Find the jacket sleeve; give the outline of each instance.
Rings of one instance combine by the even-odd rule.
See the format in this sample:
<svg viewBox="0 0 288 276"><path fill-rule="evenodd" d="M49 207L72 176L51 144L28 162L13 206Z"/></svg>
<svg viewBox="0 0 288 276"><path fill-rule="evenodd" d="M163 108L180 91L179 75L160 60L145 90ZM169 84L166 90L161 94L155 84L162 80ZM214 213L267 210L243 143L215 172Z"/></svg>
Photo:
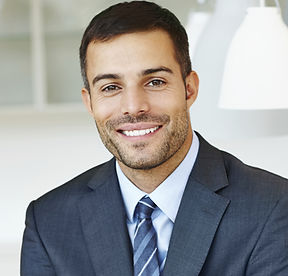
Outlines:
<svg viewBox="0 0 288 276"><path fill-rule="evenodd" d="M276 203L263 228L261 234L258 239L257 243L251 255L250 260L246 272L246 276L258 276L271 275L284 276L288 275L288 195L285 195L285 197L281 199Z"/></svg>
<svg viewBox="0 0 288 276"><path fill-rule="evenodd" d="M34 214L34 201L28 207L26 215L26 219L25 223L26 225L24 233L21 254L21 276L56 276L56 274L49 259L49 257L42 242L38 232Z"/></svg>

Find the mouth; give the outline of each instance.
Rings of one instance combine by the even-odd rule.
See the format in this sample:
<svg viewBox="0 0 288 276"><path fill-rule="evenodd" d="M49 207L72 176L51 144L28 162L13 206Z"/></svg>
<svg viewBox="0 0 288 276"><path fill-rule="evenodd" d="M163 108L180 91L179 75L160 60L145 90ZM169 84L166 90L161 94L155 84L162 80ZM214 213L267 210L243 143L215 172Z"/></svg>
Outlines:
<svg viewBox="0 0 288 276"><path fill-rule="evenodd" d="M136 137L143 136L153 133L162 127L160 126L156 126L152 128L141 129L125 130L119 130L119 132L126 136L131 137Z"/></svg>

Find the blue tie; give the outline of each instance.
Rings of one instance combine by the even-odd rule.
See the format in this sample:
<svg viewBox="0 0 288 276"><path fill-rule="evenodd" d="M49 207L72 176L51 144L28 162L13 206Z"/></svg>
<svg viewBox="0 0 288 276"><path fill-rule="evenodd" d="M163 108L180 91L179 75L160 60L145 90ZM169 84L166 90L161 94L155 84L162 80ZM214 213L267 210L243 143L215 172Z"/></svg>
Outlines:
<svg viewBox="0 0 288 276"><path fill-rule="evenodd" d="M156 233L151 220L151 215L154 210L156 206L154 202L148 197L143 197L138 203L135 209L135 215L137 219L137 224L134 235L134 276L159 276L159 270L157 242L157 238Z"/></svg>

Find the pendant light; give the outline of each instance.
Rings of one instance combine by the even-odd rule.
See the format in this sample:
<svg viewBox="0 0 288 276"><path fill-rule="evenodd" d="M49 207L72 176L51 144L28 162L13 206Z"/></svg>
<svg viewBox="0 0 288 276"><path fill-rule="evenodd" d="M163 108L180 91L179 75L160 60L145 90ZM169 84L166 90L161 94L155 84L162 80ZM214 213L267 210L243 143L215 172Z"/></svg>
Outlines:
<svg viewBox="0 0 288 276"><path fill-rule="evenodd" d="M288 109L288 28L283 21L278 0L276 2L277 7L269 7L265 6L265 1L261 0L259 7L248 7L247 14L232 40L227 56L224 71L220 99L219 104L220 108L233 109L248 109L252 110L267 109Z"/></svg>

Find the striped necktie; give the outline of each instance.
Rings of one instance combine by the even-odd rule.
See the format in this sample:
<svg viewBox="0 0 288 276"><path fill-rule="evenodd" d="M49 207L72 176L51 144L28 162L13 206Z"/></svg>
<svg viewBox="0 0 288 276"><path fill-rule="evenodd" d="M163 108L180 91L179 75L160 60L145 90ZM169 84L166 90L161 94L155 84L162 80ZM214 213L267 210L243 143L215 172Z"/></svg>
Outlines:
<svg viewBox="0 0 288 276"><path fill-rule="evenodd" d="M151 220L151 215L154 210L156 206L154 202L148 197L143 197L138 203L135 209L135 215L138 220L134 235L134 276L159 276L159 270L157 242L157 238L156 233Z"/></svg>

